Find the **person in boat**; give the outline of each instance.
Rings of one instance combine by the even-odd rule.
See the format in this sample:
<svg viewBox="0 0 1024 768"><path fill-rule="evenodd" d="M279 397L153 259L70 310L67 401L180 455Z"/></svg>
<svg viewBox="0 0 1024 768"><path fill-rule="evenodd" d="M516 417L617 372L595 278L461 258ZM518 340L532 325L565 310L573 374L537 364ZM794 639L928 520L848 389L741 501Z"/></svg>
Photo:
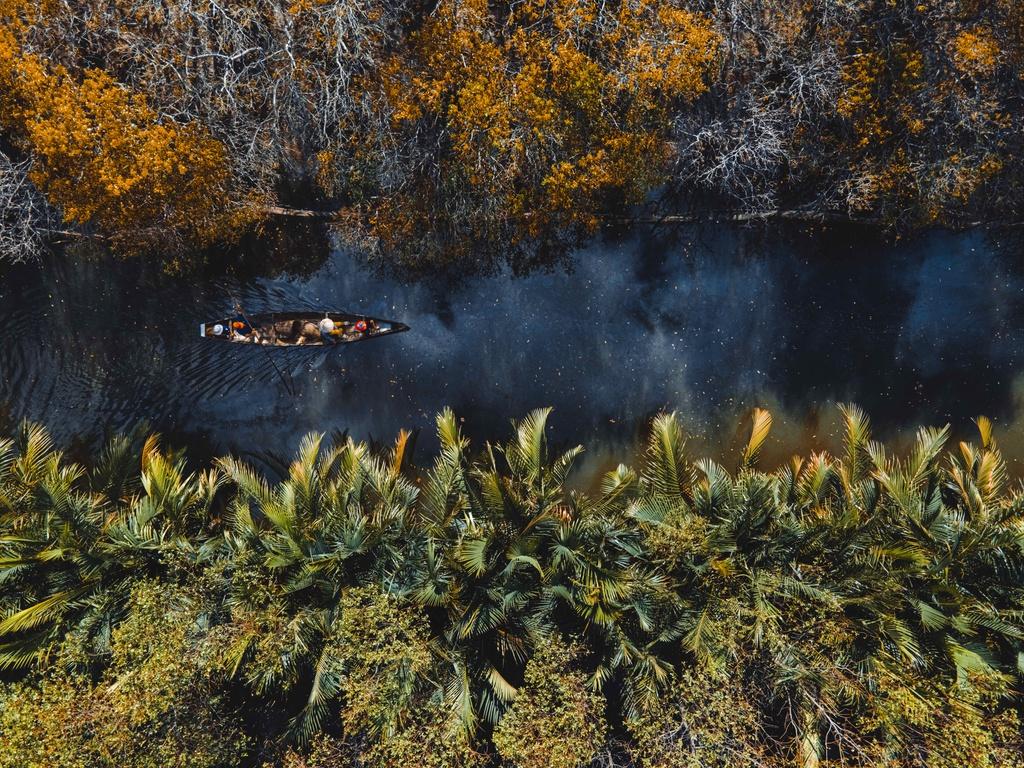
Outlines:
<svg viewBox="0 0 1024 768"><path fill-rule="evenodd" d="M335 344L342 340L344 333L344 326L336 324L330 317L326 316L318 323L318 332L322 341L325 343Z"/></svg>
<svg viewBox="0 0 1024 768"><path fill-rule="evenodd" d="M258 340L258 335L253 327L245 320L232 319L230 322L230 327L232 335L232 340L239 341L254 341Z"/></svg>
<svg viewBox="0 0 1024 768"><path fill-rule="evenodd" d="M252 326L246 317L240 306L236 304L235 309L235 315L229 319L228 324L231 334L231 340L242 342L261 343L261 336L258 330Z"/></svg>
<svg viewBox="0 0 1024 768"><path fill-rule="evenodd" d="M311 321L303 321L296 342L297 345L313 344L319 343L321 340L319 329L317 324Z"/></svg>
<svg viewBox="0 0 1024 768"><path fill-rule="evenodd" d="M274 342L280 344L287 345L291 344L302 343L303 322L297 319L293 320L279 321L272 326Z"/></svg>

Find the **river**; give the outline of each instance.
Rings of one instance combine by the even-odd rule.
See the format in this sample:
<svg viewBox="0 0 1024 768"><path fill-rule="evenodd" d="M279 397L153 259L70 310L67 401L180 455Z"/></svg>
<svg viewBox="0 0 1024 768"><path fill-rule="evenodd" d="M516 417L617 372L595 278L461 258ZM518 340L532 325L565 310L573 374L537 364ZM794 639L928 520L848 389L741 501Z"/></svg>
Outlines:
<svg viewBox="0 0 1024 768"><path fill-rule="evenodd" d="M982 412L996 418L999 434L1015 456L1024 456L1017 423L1024 387L1024 263L1019 236L976 230L960 234L933 232L894 245L855 230L787 231L704 226L646 229L612 240L598 240L574 254L571 268L519 277L503 274L471 278L454 285L442 280L406 283L368 268L352 253L337 249L314 274L247 280L202 280L169 276L143 260L85 259L56 254L41 263L0 270L0 397L7 428L22 417L42 422L61 440L125 430L143 421L179 442L218 451L289 453L307 430L345 431L359 438L390 440L399 428L421 429L427 445L434 412L451 405L476 439L507 436L509 420L539 406L553 405L552 437L588 445L596 462L633 444L646 419L661 409L676 410L689 430L707 439L698 445L724 457L740 438L739 421L755 404L770 407L777 419L770 450L774 459L836 442L835 402L855 401L870 413L881 436L902 439L916 425L952 423L959 434L969 434L970 418ZM259 349L221 347L198 338L198 322L227 314L234 294L250 311L313 306L351 310L406 322L411 332L321 354L308 349L271 352L293 380L292 397Z"/></svg>

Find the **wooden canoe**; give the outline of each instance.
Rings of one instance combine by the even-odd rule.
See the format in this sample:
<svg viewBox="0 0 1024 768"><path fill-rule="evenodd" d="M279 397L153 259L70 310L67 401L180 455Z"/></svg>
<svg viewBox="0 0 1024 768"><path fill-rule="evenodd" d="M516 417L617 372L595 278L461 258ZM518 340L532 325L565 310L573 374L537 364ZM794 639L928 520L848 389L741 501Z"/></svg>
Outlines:
<svg viewBox="0 0 1024 768"><path fill-rule="evenodd" d="M246 344L273 347L320 347L351 343L407 331L409 327L402 323L363 315L339 312L323 312L298 311L265 313L236 314L229 317L200 325L200 337L225 343Z"/></svg>

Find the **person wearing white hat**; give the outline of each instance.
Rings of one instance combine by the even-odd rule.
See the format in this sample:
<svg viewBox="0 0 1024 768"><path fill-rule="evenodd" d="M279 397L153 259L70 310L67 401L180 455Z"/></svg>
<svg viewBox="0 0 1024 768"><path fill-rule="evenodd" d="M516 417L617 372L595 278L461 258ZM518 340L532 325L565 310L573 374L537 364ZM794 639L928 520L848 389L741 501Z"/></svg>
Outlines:
<svg viewBox="0 0 1024 768"><path fill-rule="evenodd" d="M341 331L330 317L326 316L318 323L318 329L321 340L326 343L336 343L338 342Z"/></svg>

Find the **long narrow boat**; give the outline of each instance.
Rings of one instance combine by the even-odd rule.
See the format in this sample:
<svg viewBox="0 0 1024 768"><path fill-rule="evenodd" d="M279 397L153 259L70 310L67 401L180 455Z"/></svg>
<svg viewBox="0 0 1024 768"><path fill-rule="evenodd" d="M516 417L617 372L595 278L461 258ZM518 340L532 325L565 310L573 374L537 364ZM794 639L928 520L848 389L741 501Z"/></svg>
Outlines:
<svg viewBox="0 0 1024 768"><path fill-rule="evenodd" d="M249 315L239 312L230 317L199 325L201 338L230 343L282 347L317 346L328 346L351 343L407 331L409 327L402 323L368 316L338 312L323 312L298 311L292 312L257 313Z"/></svg>

